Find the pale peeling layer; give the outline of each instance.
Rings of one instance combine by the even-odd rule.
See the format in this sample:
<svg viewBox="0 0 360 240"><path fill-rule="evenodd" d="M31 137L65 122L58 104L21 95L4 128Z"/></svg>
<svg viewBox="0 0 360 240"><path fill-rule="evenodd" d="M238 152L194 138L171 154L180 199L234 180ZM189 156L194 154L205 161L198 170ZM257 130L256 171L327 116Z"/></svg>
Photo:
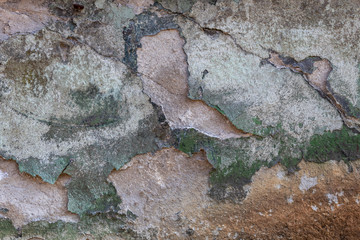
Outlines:
<svg viewBox="0 0 360 240"><path fill-rule="evenodd" d="M138 71L142 74L142 78L144 87L144 92L150 97L153 102L162 107L166 117L173 129L178 128L193 128L210 136L217 137L222 139L233 138L244 136L250 136L232 125L231 122L218 112L211 108L201 101L190 100L187 96L188 89L187 82L187 67L186 56L183 50L184 41L176 30L162 31L156 35L143 37L141 41L142 47L137 50L138 60Z"/></svg>
<svg viewBox="0 0 360 240"><path fill-rule="evenodd" d="M10 218L16 228L20 227L30 222L35 221L43 220L51 222L55 222L59 220L66 222L77 222L78 218L76 214L73 214L67 211L67 192L64 186L70 178L64 175L60 177L55 184L46 183L39 179L18 171L18 167L15 161L5 160L0 157L0 217Z"/></svg>
<svg viewBox="0 0 360 240"><path fill-rule="evenodd" d="M159 231L158 234L159 239L171 237L176 237L182 239L186 235L187 225L194 221L199 223L202 221L197 216L200 211L208 206L211 201L207 194L208 188L208 179L209 173L212 168L205 156L202 152L189 157L185 154L177 150L172 148L159 151L154 154L148 154L136 156L120 170L112 172L108 178L113 184L122 200L121 208L124 213L130 211L138 217L134 221L134 229L145 234L147 230L153 228Z"/></svg>
<svg viewBox="0 0 360 240"><path fill-rule="evenodd" d="M0 1L0 41L5 40L11 36L15 34L29 33L37 31L45 27L45 24L51 21L56 19L56 17L51 15L48 11L48 9L42 6L44 1L23 0L19 1L8 1Z"/></svg>

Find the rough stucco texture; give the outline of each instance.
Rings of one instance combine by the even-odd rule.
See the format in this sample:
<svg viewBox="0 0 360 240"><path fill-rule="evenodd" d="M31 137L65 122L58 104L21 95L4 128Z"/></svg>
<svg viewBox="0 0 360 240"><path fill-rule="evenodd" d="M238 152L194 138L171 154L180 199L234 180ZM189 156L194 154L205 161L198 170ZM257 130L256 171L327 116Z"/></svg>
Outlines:
<svg viewBox="0 0 360 240"><path fill-rule="evenodd" d="M323 0L319 1L299 0L180 0L54 0L0 0L0 239L278 239L359 239L360 121L360 5L358 1Z"/></svg>

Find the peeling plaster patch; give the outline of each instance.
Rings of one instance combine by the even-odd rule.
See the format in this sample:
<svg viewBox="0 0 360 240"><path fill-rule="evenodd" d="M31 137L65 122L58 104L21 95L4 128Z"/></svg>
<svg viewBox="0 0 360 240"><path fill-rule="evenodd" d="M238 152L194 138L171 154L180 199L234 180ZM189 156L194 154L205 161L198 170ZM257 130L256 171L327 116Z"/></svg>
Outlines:
<svg viewBox="0 0 360 240"><path fill-rule="evenodd" d="M355 107L351 104L349 100L338 94L333 91L328 81L329 74L333 69L332 65L329 60L318 57L309 57L299 62L294 59L290 57L284 57L275 52L271 52L268 61L273 65L278 68L288 68L297 73L301 73L309 84L311 86L320 93L321 96L326 99L336 108L343 120L346 125L351 128L354 128L358 131L360 131L360 110Z"/></svg>
<svg viewBox="0 0 360 240"><path fill-rule="evenodd" d="M348 1L337 0L325 1L325 5L318 1L299 0L277 1L260 1L246 0L236 4L229 0L225 0L215 6L200 0L193 7L190 16L203 27L222 30L232 36L245 50L266 58L268 49L272 49L298 59L302 59L308 56L321 56L328 59L333 63L334 71L329 78L335 92L345 95L353 104L358 100L357 65L359 58L359 28L360 24L359 17L359 5L356 0Z"/></svg>
<svg viewBox="0 0 360 240"><path fill-rule="evenodd" d="M318 209L318 207L314 205L311 205L311 208L315 211L319 210Z"/></svg>
<svg viewBox="0 0 360 240"><path fill-rule="evenodd" d="M47 182L54 183L60 173L64 171L73 177L67 186L69 197L68 209L79 214L108 208L110 203L101 205L101 201L115 193L115 189L105 181L113 168L119 169L135 155L157 150L161 141L158 137L163 136L163 128L159 129L158 114L143 90L140 78L130 74L124 64L114 59L97 53L92 47L78 42L74 45L69 45L67 62L64 62L57 48L59 41L69 43L69 40L58 33L45 29L36 34L14 37L0 45L5 59L0 68L2 74L12 90L10 94L2 96L0 108L0 154L7 158L17 160L21 170L40 177ZM42 84L45 90L40 94L33 94L32 84L35 88ZM118 200L110 199L115 205Z"/></svg>
<svg viewBox="0 0 360 240"><path fill-rule="evenodd" d="M134 222L134 228L139 232L145 231L150 228L156 228L159 232L159 236L165 237L174 236L175 232L183 236L191 224L198 224L201 222L198 215L203 209L209 205L210 199L206 193L209 189L208 182L209 173L212 167L206 159L204 153L195 154L191 157L177 150L171 148L169 149L164 149L153 154L148 154L136 156L120 170L112 172L108 178L113 184L122 200L120 207L124 213L130 211L137 216Z"/></svg>
<svg viewBox="0 0 360 240"><path fill-rule="evenodd" d="M207 135L223 139L251 136L237 129L221 114L201 101L196 101L188 99L187 94L188 90L187 81L187 67L186 56L183 50L184 41L180 36L178 30L165 30L153 36L146 36L141 39L141 43L142 47L137 50L138 60L138 71L142 74L142 78L144 85L144 91L151 99L156 104L162 106L164 113L172 128L193 128Z"/></svg>
<svg viewBox="0 0 360 240"><path fill-rule="evenodd" d="M0 181L0 209L7 209L7 211L2 213L2 215L12 220L15 227L19 227L32 221L44 220L51 222L55 222L59 220L67 222L77 222L78 218L76 214L73 214L67 211L67 192L64 186L69 180L69 176L61 176L55 184L46 183L41 180L19 172L17 165L14 161L0 159L0 173L7 173L6 181Z"/></svg>
<svg viewBox="0 0 360 240"><path fill-rule="evenodd" d="M301 178L301 182L299 186L299 188L303 193L313 187L317 185L318 181L317 183L317 177L311 178L313 177L308 177L305 175L304 174Z"/></svg>
<svg viewBox="0 0 360 240"><path fill-rule="evenodd" d="M187 40L184 48L189 66L189 97L193 99L202 100L223 113L238 129L265 137L270 135L275 138L288 138L280 141L283 148L288 148L287 144L291 138L294 143L286 153L292 157L300 158L301 153L299 145L309 140L313 135L342 128L343 123L336 110L326 100L321 98L318 93L311 90L305 81L301 81L302 77L289 71L281 72L264 63L263 59L242 49L230 34L226 32L203 28L197 24L183 19L178 19L178 23L182 29L182 33Z"/></svg>
<svg viewBox="0 0 360 240"><path fill-rule="evenodd" d="M42 7L43 1L20 0L22 1L6 1L0 2L0 41L9 38L11 35L25 33L31 33L39 30L43 28L49 22L56 19L55 17L50 15L47 8Z"/></svg>

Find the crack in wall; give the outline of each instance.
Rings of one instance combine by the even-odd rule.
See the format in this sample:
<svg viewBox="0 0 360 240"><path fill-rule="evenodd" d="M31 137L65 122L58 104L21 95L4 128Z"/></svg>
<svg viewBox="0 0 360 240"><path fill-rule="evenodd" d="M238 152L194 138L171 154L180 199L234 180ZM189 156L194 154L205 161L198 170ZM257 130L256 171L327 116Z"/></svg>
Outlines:
<svg viewBox="0 0 360 240"><path fill-rule="evenodd" d="M214 33L221 34L230 37L231 39L238 48L246 55L251 55L256 56L260 58L262 58L261 56L252 52L246 50L239 44L238 43L235 37L234 38L231 34L220 29L214 28L205 27L203 26L195 20L195 18L189 16L183 13L177 12L175 12L169 9L165 8L159 3L158 3L154 5L157 6L159 11L164 11L168 14L174 15L182 17L182 18L190 21L197 25L204 33L211 35Z"/></svg>
<svg viewBox="0 0 360 240"><path fill-rule="evenodd" d="M138 48L137 52L138 58L138 71L142 76L144 91L151 99L156 104L162 106L165 115L173 129L180 128L180 129L193 128L209 136L213 136L217 138L223 139L254 136L253 134L245 132L236 128L227 118L215 109L210 107L200 100L192 100L187 97L188 89L187 78L188 74L187 70L188 66L185 53L183 50L184 41L180 36L179 32L175 30L165 30L153 36L144 36L141 40L142 48Z"/></svg>
<svg viewBox="0 0 360 240"><path fill-rule="evenodd" d="M348 127L360 132L360 120L358 116L354 116L352 112L351 108L354 108L347 99L336 93L332 89L328 81L328 77L333 69L330 60L319 57L309 57L302 60L298 61L290 57L285 57L274 51L271 51L269 57L266 61L272 65L277 68L285 68L289 69L294 72L302 75L308 84L318 92L323 98L327 100L333 105L340 115L344 122Z"/></svg>

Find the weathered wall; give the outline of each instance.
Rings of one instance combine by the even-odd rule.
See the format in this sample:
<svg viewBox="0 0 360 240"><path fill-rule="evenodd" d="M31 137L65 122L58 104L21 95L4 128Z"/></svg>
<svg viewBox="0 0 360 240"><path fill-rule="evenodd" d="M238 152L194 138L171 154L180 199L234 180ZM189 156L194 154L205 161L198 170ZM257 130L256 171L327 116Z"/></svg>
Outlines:
<svg viewBox="0 0 360 240"><path fill-rule="evenodd" d="M298 239L359 239L360 199L358 183L360 177L360 2L333 0L310 1L306 0L178 0L95 0L87 1L58 0L54 1L0 0L0 239Z"/></svg>

